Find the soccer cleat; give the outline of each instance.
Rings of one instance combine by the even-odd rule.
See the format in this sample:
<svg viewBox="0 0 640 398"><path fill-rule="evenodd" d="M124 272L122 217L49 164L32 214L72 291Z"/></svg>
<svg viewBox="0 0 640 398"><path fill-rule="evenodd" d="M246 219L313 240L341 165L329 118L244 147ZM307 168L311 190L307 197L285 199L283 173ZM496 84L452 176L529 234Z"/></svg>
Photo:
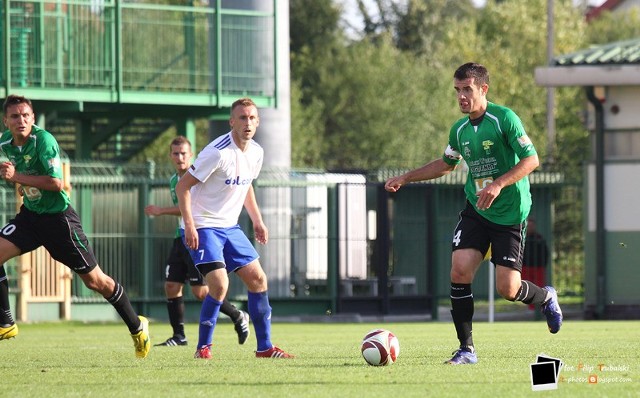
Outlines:
<svg viewBox="0 0 640 398"><path fill-rule="evenodd" d="M275 346L274 346L270 348L270 349L262 351L256 351L256 357L259 358L294 358L294 356L285 352L281 349Z"/></svg>
<svg viewBox="0 0 640 398"><path fill-rule="evenodd" d="M543 287L543 289L549 292L551 297L544 303L542 304L541 309L542 313L545 315L549 331L553 334L557 333L562 325L563 315L558 302L557 292L554 288L550 286Z"/></svg>
<svg viewBox="0 0 640 398"><path fill-rule="evenodd" d="M211 344L200 347L201 348L197 349L194 355L194 358L199 359L210 359L212 358L211 349L210 351L211 345Z"/></svg>
<svg viewBox="0 0 640 398"><path fill-rule="evenodd" d="M18 329L17 324L13 324L7 327L0 327L0 340L5 340L9 339L14 338L16 337L18 333Z"/></svg>
<svg viewBox="0 0 640 398"><path fill-rule="evenodd" d="M187 346L188 344L186 338L183 338L174 336L169 338L165 341L161 343L154 345L157 346Z"/></svg>
<svg viewBox="0 0 640 398"><path fill-rule="evenodd" d="M134 344L136 357L140 358L144 358L148 355L150 348L149 327L149 323L148 319L142 316L138 316L141 322L142 330L134 334L131 334Z"/></svg>
<svg viewBox="0 0 640 398"><path fill-rule="evenodd" d="M235 330L238 335L238 342L241 346L245 342L250 334L249 324L250 320L249 314L243 311L240 311L241 316L237 322L235 322L234 327Z"/></svg>
<svg viewBox="0 0 640 398"><path fill-rule="evenodd" d="M478 361L477 356L475 352L470 352L461 348L453 352L453 357L443 363L448 364L455 365L472 364L476 364Z"/></svg>

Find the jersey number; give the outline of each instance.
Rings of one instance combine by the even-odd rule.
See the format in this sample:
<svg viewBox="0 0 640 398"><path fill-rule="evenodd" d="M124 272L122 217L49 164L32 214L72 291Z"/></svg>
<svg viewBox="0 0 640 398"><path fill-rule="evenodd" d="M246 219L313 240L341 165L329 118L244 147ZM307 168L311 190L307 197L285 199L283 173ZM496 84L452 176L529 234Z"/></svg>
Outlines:
<svg viewBox="0 0 640 398"><path fill-rule="evenodd" d="M12 224L8 224L0 231L2 234L3 235L7 236L12 234L15 231L16 227L16 226Z"/></svg>
<svg viewBox="0 0 640 398"><path fill-rule="evenodd" d="M453 240L453 244L456 246L458 246L459 245L461 241L460 238L462 232L463 231L459 230L454 234Z"/></svg>
<svg viewBox="0 0 640 398"><path fill-rule="evenodd" d="M484 178L479 178L474 180L475 184L476 192L478 192L483 189L488 185L493 182L493 178L491 177L486 177Z"/></svg>

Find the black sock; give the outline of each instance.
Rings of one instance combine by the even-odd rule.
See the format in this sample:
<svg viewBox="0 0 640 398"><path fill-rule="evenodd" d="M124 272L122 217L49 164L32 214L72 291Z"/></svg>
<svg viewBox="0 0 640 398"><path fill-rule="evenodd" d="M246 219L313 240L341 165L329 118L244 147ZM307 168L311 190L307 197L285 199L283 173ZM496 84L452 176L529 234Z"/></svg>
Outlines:
<svg viewBox="0 0 640 398"><path fill-rule="evenodd" d="M185 338L184 323L184 317L185 307L183 297L179 295L179 297L172 298L167 300L167 306L170 323L172 327L174 336L177 337Z"/></svg>
<svg viewBox="0 0 640 398"><path fill-rule="evenodd" d="M4 265L0 265L0 326L8 326L14 323L11 313L9 299L9 293L8 282L5 270Z"/></svg>
<svg viewBox="0 0 640 398"><path fill-rule="evenodd" d="M543 304L546 300L547 295L547 291L529 281L523 280L521 282L521 286L518 292L514 301L520 301L526 304L530 304L539 305Z"/></svg>
<svg viewBox="0 0 640 398"><path fill-rule="evenodd" d="M452 307L451 312L458 339L460 342L460 347L469 351L474 352L472 333L472 320L474 312L474 304L473 295L471 289L471 284L463 284L451 283L451 303Z"/></svg>
<svg viewBox="0 0 640 398"><path fill-rule="evenodd" d="M220 308L220 312L221 312L226 315L229 316L234 323L238 321L240 319L241 315L240 311L232 304L225 298L222 303L221 307Z"/></svg>
<svg viewBox="0 0 640 398"><path fill-rule="evenodd" d="M130 333L134 334L140 331L142 327L141 323L126 294L123 287L117 282L115 282L115 286L113 294L108 298L105 299L114 307L129 329Z"/></svg>

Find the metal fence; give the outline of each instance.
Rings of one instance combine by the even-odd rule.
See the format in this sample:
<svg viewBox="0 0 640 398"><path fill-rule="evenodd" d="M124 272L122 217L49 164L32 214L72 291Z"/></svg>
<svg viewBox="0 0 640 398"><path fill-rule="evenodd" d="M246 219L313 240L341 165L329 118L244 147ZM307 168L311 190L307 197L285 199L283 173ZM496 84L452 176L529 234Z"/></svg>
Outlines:
<svg viewBox="0 0 640 398"><path fill-rule="evenodd" d="M305 312L304 305L340 312L385 313L430 312L439 301L448 298L451 232L464 201L460 173L435 183L411 185L390 196L381 186L389 171L368 175L297 171L265 170L256 182L256 191L265 222L270 229L270 241L266 246L256 245L269 279L270 297L277 301L299 304L297 311ZM108 164L73 162L71 168L72 200L102 268L123 284L133 302L164 302L164 267L177 224L177 217L145 217L143 210L147 204L171 206L168 181L174 170L156 167L152 164L117 166ZM578 239L582 226L580 216L581 187L564 181L559 173L540 173L532 177L534 208L539 230L547 237L553 253L549 275L562 292L582 296L584 249ZM100 296L86 289L77 277L72 282L73 302L104 301ZM0 190L2 200L2 225L15 213L12 190L4 186ZM230 292L231 300L245 300L246 292L240 281L233 277ZM487 277L478 273L473 292L480 299L487 296ZM252 232L248 217L243 213L241 223L251 238ZM13 280L16 276L15 262L8 262L7 267Z"/></svg>

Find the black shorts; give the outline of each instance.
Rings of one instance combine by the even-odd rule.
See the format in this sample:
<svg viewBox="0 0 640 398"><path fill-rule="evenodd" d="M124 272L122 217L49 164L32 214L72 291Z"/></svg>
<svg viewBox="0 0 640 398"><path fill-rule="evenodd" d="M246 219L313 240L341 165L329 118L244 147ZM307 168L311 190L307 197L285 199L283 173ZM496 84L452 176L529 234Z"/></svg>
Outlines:
<svg viewBox="0 0 640 398"><path fill-rule="evenodd" d="M471 248L479 250L484 256L491 246L491 261L496 265L500 265L516 269L521 272L524 250L526 227L526 222L515 225L502 225L491 222L480 215L468 201L464 210L460 212L459 220L455 228L452 243L452 250Z"/></svg>
<svg viewBox="0 0 640 398"><path fill-rule="evenodd" d="M173 244L171 251L167 260L167 264L165 272L166 281L184 283L188 280L191 286L204 285L204 280L202 274L198 271L194 265L189 252L184 245L181 238L175 238Z"/></svg>
<svg viewBox="0 0 640 398"><path fill-rule="evenodd" d="M64 264L76 273L85 274L91 271L97 265L97 261L82 228L79 217L75 211L70 205L64 212L51 214L39 214L31 211L21 206L19 214L0 230L0 236L9 241L19 248L23 255L43 245L54 259Z"/></svg>

